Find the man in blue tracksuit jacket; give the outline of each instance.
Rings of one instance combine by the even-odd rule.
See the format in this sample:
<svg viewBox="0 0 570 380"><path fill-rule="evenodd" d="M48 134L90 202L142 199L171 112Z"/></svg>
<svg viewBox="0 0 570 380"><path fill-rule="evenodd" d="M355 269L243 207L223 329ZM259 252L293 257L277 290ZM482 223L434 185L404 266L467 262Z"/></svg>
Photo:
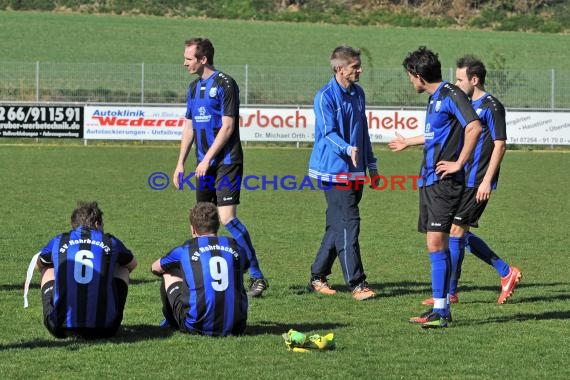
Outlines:
<svg viewBox="0 0 570 380"><path fill-rule="evenodd" d="M328 83L318 91L314 99L315 123L315 142L309 165L309 176L319 181L319 187L323 189L327 203L326 218L326 229L321 245L311 269L311 279L308 285L308 290L334 296L336 291L331 288L325 276L330 275L333 261L338 256L345 281L352 291L353 299L364 300L374 297L375 293L368 287L361 259L358 238L360 230L360 219L358 205L362 197L364 182L369 183L378 175L375 158L372 150L365 110L365 98L363 89L356 84L362 71L360 56L360 51L348 46L340 46L334 49L330 60L334 75ZM367 168L370 176L365 179Z"/></svg>

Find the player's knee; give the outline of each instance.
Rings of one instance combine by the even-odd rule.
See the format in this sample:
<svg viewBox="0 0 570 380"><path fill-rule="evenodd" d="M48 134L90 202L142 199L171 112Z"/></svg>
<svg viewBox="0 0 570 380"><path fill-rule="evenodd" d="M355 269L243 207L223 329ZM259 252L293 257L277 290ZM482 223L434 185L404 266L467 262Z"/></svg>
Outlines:
<svg viewBox="0 0 570 380"><path fill-rule="evenodd" d="M167 289L174 283L183 281L182 277L177 275L176 274L171 272L168 272L163 274L164 285L165 289Z"/></svg>
<svg viewBox="0 0 570 380"><path fill-rule="evenodd" d="M446 249L447 249L447 235L442 233L428 233L428 236L426 242L428 252L433 252L442 251Z"/></svg>
<svg viewBox="0 0 570 380"><path fill-rule="evenodd" d="M40 282L42 288L47 282L55 280L55 274L53 266L48 268L43 268L41 274L41 278Z"/></svg>
<svg viewBox="0 0 570 380"><path fill-rule="evenodd" d="M460 237L464 236L466 230L464 226L453 224L452 224L450 232L450 236L453 237Z"/></svg>
<svg viewBox="0 0 570 380"><path fill-rule="evenodd" d="M230 205L228 206L220 206L219 205L218 210L220 221L222 225L226 225L227 224L236 217L236 206L234 205Z"/></svg>

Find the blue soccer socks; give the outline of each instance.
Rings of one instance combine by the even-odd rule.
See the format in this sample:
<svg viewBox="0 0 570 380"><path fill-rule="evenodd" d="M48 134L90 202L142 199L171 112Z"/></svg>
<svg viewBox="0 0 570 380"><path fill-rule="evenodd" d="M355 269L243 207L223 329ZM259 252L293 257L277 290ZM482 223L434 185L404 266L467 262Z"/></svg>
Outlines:
<svg viewBox="0 0 570 380"><path fill-rule="evenodd" d="M490 265L494 267L500 277L504 277L508 275L510 271L509 265L505 262L493 252L491 248L479 237L471 232L467 232L465 236L466 244L471 253L483 261Z"/></svg>
<svg viewBox="0 0 570 380"><path fill-rule="evenodd" d="M429 253L431 264L432 286L432 293L434 301L433 311L445 317L449 314L449 306L447 303L447 298L450 270L449 251L437 251Z"/></svg>
<svg viewBox="0 0 570 380"><path fill-rule="evenodd" d="M465 246L465 239L462 237L449 237L449 246L451 266L451 273L449 285L449 294L453 295L457 294L457 290L458 282L460 277L462 264L464 258Z"/></svg>
<svg viewBox="0 0 570 380"><path fill-rule="evenodd" d="M250 263L250 277L253 279L263 279L264 277L259 265L253 245L248 231L246 227L241 223L237 217L226 224L225 227L227 230L237 242L241 246L246 250L247 256Z"/></svg>

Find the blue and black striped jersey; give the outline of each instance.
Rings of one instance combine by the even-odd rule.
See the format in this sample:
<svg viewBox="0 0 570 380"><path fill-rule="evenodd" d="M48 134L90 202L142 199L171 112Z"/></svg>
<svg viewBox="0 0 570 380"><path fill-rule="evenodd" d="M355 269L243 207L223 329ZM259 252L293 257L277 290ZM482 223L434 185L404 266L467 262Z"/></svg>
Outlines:
<svg viewBox="0 0 570 380"><path fill-rule="evenodd" d="M505 110L502 104L496 98L486 92L482 97L472 102L473 107L481 120L483 129L476 146L470 158L464 167L466 179L465 183L467 187L474 188L478 187L481 183L489 166L494 147L494 140L507 140L506 129ZM499 174L498 169L491 183L491 188L496 190Z"/></svg>
<svg viewBox="0 0 570 380"><path fill-rule="evenodd" d="M42 249L39 258L45 266L53 266L55 275L54 296L54 307L57 312L59 323L66 328L103 328L112 326L121 310L117 310L114 286L114 273L117 265L126 265L132 261L133 255L120 240L111 235L98 230L86 229L81 226L73 230L59 235L54 238Z"/></svg>
<svg viewBox="0 0 570 380"><path fill-rule="evenodd" d="M192 239L175 248L167 255L160 259L160 265L166 271L172 268L180 268L184 274L184 280L189 289L188 310L185 322L186 327L201 334L216 336L237 335L243 333L246 325L248 306L248 301L243 282L243 276L249 265L246 253L241 248L234 239L222 236L205 236Z"/></svg>
<svg viewBox="0 0 570 380"><path fill-rule="evenodd" d="M210 165L243 163L243 153L239 133L239 88L233 78L219 71L215 71L206 81L199 78L192 82L188 88L186 119L191 119L195 137L197 158L199 163L213 143L222 125L222 116L234 117L233 131L229 140L212 161Z"/></svg>
<svg viewBox="0 0 570 380"><path fill-rule="evenodd" d="M463 147L464 128L471 122L479 118L472 107L471 103L463 91L454 85L444 81L430 97L426 113L424 156L420 171L419 186L423 187L431 185L441 179L435 171L437 162L442 161L456 161ZM453 178L460 182L464 182L464 172L462 170L454 174Z"/></svg>

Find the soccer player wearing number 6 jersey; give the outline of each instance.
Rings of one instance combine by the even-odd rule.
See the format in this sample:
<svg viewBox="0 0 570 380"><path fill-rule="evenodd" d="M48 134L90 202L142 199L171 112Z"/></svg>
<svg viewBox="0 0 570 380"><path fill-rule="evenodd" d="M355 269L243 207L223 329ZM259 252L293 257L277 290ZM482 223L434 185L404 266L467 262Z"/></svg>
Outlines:
<svg viewBox="0 0 570 380"><path fill-rule="evenodd" d="M218 210L212 202L198 202L190 212L190 225L193 238L172 250L167 255L153 262L151 269L154 275L162 276L161 295L165 324L182 332L214 336L240 335L245 331L248 308L248 299L243 283L243 277L249 266L248 254L232 237L216 236L220 225Z"/></svg>
<svg viewBox="0 0 570 380"><path fill-rule="evenodd" d="M103 214L96 202L79 202L71 217L72 230L55 237L40 251L37 266L41 273L41 284L44 319L44 324L50 333L57 338L65 338L69 336L75 336L87 339L106 338L115 335L121 324L128 291L129 274L137 265L137 261L129 249L118 239L112 235L103 232Z"/></svg>

